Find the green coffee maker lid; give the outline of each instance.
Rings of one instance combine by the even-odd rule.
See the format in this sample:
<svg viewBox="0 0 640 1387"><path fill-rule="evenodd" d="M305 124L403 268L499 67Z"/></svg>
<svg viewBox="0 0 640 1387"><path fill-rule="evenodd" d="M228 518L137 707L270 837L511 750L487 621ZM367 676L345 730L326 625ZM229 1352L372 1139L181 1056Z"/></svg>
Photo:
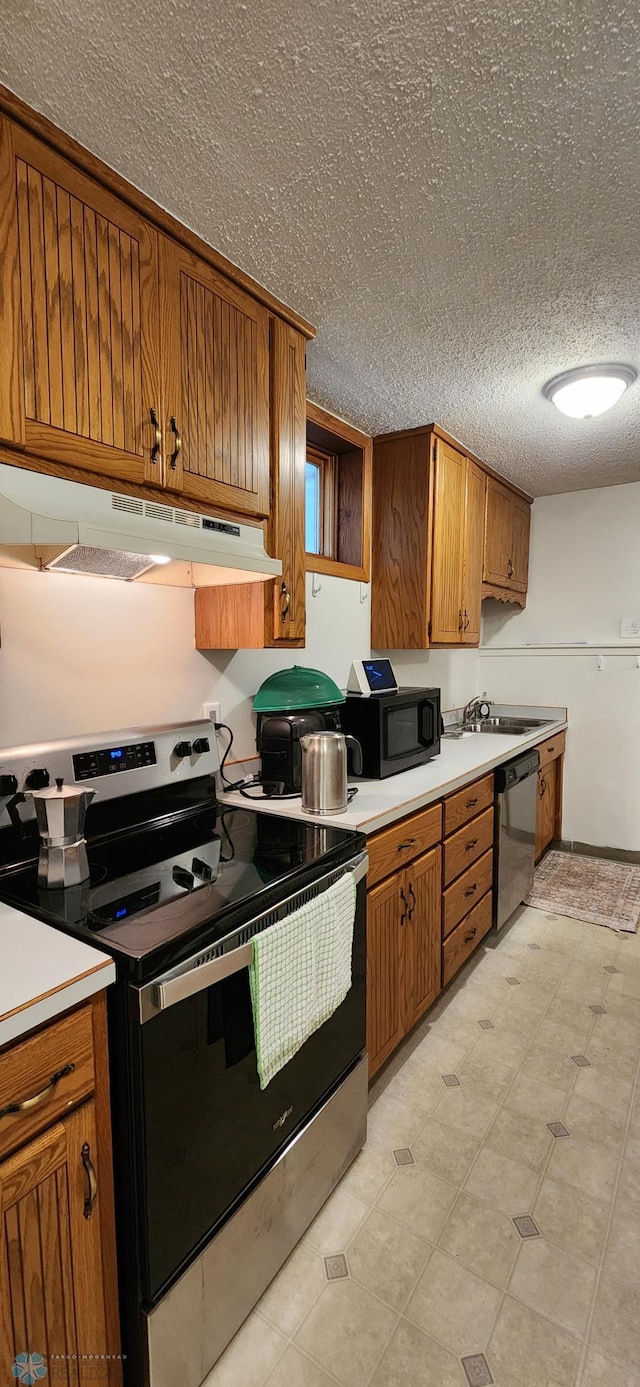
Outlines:
<svg viewBox="0 0 640 1387"><path fill-rule="evenodd" d="M275 713L304 710L344 703L345 697L333 680L321 671L314 669L295 665L271 675L261 685L254 698L253 707L256 712L267 713Z"/></svg>

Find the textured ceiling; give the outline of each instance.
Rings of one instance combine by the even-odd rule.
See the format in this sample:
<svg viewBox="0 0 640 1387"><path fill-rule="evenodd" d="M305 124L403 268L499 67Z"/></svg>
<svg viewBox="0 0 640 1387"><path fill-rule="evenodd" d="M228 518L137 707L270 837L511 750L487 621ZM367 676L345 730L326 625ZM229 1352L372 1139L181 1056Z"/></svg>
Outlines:
<svg viewBox="0 0 640 1387"><path fill-rule="evenodd" d="M182 0L5 0L0 18L2 80L316 324L319 338L309 349L309 394L374 433L435 420L535 495L640 479L640 381L611 413L592 421L565 420L539 393L545 379L559 370L593 360L622 359L640 367L640 164L637 139L639 14L622 0L371 0L249 0L242 4Z"/></svg>

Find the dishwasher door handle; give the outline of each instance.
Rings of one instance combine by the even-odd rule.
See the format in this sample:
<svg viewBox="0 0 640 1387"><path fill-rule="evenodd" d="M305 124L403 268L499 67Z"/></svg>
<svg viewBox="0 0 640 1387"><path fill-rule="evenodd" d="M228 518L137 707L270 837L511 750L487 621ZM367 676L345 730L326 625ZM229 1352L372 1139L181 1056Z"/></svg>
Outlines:
<svg viewBox="0 0 640 1387"><path fill-rule="evenodd" d="M142 1023L175 1004L199 993L250 965L253 958L253 938L238 947L204 962L199 961L207 951L205 947L183 965L183 971L173 971L137 989L139 1018ZM260 933L259 926L262 920L268 920L276 910L295 901L296 897L305 894L304 890L296 892L262 915L254 918L241 927L243 931L253 928L254 936ZM368 858L365 852L351 861L342 875L350 875L356 884L362 880L368 868ZM339 869L335 868L310 885L319 885L334 876L336 881L341 878L335 875Z"/></svg>

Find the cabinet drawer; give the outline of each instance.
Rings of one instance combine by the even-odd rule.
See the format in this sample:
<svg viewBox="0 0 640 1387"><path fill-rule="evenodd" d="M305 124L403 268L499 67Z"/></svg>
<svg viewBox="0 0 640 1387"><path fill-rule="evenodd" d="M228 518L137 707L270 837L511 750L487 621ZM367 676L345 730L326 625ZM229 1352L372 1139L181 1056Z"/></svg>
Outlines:
<svg viewBox="0 0 640 1387"><path fill-rule="evenodd" d="M477 861L493 844L493 807L472 820L445 842L444 849L444 885L448 886L466 867Z"/></svg>
<svg viewBox="0 0 640 1387"><path fill-rule="evenodd" d="M472 907L479 902L492 885L493 871L493 851L489 850L443 893L442 936L446 937Z"/></svg>
<svg viewBox="0 0 640 1387"><path fill-rule="evenodd" d="M563 730L541 744L538 749L540 754L540 770L544 770L548 765L565 752L566 734Z"/></svg>
<svg viewBox="0 0 640 1387"><path fill-rule="evenodd" d="M492 918L492 893L488 892L485 896L458 925L450 934L443 944L442 973L442 983L444 987L456 973L491 928Z"/></svg>
<svg viewBox="0 0 640 1387"><path fill-rule="evenodd" d="M369 887L401 867L440 841L442 834L442 806L440 802L422 811L412 815L368 838L367 847L369 858L367 881Z"/></svg>
<svg viewBox="0 0 640 1387"><path fill-rule="evenodd" d="M30 1038L17 1044L0 1055L0 1157L29 1140L53 1121L93 1092L95 1086L92 1019L91 1005L64 1017ZM6 1113L8 1106L30 1104L15 1113Z"/></svg>
<svg viewBox="0 0 640 1387"><path fill-rule="evenodd" d="M479 814L485 809L493 805L494 791L494 777L491 773L452 795L444 801L444 835L448 836Z"/></svg>

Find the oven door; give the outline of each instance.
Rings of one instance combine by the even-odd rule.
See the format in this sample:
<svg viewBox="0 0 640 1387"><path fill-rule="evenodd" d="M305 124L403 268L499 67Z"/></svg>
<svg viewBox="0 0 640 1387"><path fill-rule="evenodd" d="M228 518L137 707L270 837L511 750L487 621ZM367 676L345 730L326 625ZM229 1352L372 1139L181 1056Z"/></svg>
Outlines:
<svg viewBox="0 0 640 1387"><path fill-rule="evenodd" d="M439 711L437 699L430 696L404 699L400 696L383 706L382 749L382 768L385 773L407 768L429 758L439 750Z"/></svg>
<svg viewBox="0 0 640 1387"><path fill-rule="evenodd" d="M137 1014L137 1074L135 1082L138 1136L140 1272L143 1301L151 1307L229 1216L357 1060L365 1047L365 853L289 899L275 912L251 921L213 949L203 949L179 968L134 991ZM352 986L343 1003L262 1091L259 1087L247 966L251 956L251 937L335 882L347 869L352 871L358 881L352 959Z"/></svg>

